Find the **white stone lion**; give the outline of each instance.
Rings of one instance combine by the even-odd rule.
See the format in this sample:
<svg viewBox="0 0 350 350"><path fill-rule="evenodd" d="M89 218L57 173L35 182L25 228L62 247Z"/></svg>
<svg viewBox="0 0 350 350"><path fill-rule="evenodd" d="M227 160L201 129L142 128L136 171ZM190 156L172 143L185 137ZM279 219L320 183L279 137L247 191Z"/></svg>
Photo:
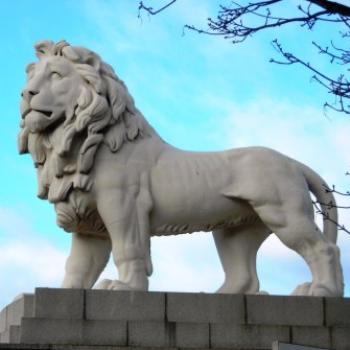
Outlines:
<svg viewBox="0 0 350 350"><path fill-rule="evenodd" d="M312 282L297 286L294 295L343 296L343 279L338 248L335 244L337 235L337 210L328 203L335 203L332 193L325 191L325 181L310 168L273 150L260 147L241 148L222 152L208 153L186 152L175 148L164 142L136 108L133 100L123 82L117 77L112 68L95 53L84 48L70 46L65 40L57 43L46 41L35 45L39 61L28 66L28 83L22 94L21 114L22 118L19 145L21 153L30 152L38 171L39 197L48 200L55 205L58 226L73 233L71 252L66 264L66 272L62 286L68 288L92 288L112 253L119 275L119 280L104 280L96 287L121 290L147 290L152 268L150 249L150 237L154 235L170 235L212 230L225 275L225 280L218 293L259 293L259 285L256 269L256 253L263 242L273 231L284 244L302 256L312 271ZM313 193L328 214L322 233L314 222L314 213L309 191Z"/></svg>

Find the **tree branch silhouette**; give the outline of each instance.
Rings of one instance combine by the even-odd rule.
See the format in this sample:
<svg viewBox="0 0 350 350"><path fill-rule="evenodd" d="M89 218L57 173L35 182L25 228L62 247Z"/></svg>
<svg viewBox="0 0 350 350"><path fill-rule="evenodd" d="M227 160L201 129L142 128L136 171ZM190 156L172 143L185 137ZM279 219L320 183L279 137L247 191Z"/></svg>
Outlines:
<svg viewBox="0 0 350 350"><path fill-rule="evenodd" d="M299 0L295 7L296 12L286 15L282 5L290 5L289 0L270 0L250 1L242 0L240 1L231 1L230 5L221 5L215 18L207 18L207 28L198 28L193 25L185 24L184 28L203 34L219 36L229 40L234 44L243 42L260 32L295 24L299 25L307 30L312 30L317 23L337 24L343 27L340 38L350 38L350 6L345 5L338 2L326 0ZM312 79L325 88L327 92L335 97L335 101L323 103L325 110L330 109L350 115L350 83L347 77L349 72L350 56L350 46L343 48L336 47L332 42L330 46L325 48L313 41L313 44L320 54L328 57L331 64L335 63L340 66L344 66L344 72L337 77L333 77L319 70L315 66L291 53L284 50L280 42L276 38L272 44L284 60L270 59L274 63L289 65L298 64L312 72ZM173 0L158 9L154 9L140 1L139 6L139 14L144 11L151 15L156 15L168 9L178 1Z"/></svg>

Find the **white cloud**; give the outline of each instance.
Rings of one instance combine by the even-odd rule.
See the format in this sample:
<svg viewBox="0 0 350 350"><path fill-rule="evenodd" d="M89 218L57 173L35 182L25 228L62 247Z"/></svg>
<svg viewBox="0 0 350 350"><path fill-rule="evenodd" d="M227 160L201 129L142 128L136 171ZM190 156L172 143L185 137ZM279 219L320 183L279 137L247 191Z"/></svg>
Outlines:
<svg viewBox="0 0 350 350"><path fill-rule="evenodd" d="M0 309L11 301L18 295L25 292L33 292L35 287L58 287L62 281L64 269L64 263L66 258L67 252L61 250L48 240L45 240L36 234L31 227L31 223L29 219L22 215L20 209L6 208L2 207L0 210L0 232L1 236L0 253L0 283L1 287L0 300Z"/></svg>
<svg viewBox="0 0 350 350"><path fill-rule="evenodd" d="M31 274L36 278L38 285L46 285L57 284L57 282L62 277L63 273L62 273L66 256L65 252L60 251L51 244L44 241L37 240L26 243L15 241L1 246L0 261L1 270L8 270L6 271L16 270L16 275L22 275L18 271L25 270Z"/></svg>
<svg viewBox="0 0 350 350"><path fill-rule="evenodd" d="M199 291L212 292L219 288L222 282L224 277L223 273L212 237L210 233L201 232L189 235L172 236L156 238L152 239L152 247L155 273L151 280L151 287L153 290L188 291L201 292Z"/></svg>
<svg viewBox="0 0 350 350"><path fill-rule="evenodd" d="M197 292L201 291L208 292L212 292L219 288L223 280L224 276L212 237L210 233L199 232L191 234L172 236L153 237L151 241L151 247L154 272L150 279L150 290L157 291L188 291ZM116 268L111 260L99 280L106 278L111 279L117 278Z"/></svg>

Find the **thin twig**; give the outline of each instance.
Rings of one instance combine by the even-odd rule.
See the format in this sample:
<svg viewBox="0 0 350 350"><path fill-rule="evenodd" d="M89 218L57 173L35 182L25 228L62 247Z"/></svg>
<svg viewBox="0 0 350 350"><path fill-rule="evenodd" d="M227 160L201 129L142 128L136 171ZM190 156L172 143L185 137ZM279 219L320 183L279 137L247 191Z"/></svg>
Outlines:
<svg viewBox="0 0 350 350"><path fill-rule="evenodd" d="M333 223L337 227L339 231L343 231L348 234L350 234L350 230L349 230L342 224L340 224L336 221L331 218L330 219L329 213L323 210L322 211L321 205L322 204L316 201L313 201L313 204L316 210L316 213L319 214L323 216L325 220L327 220Z"/></svg>
<svg viewBox="0 0 350 350"><path fill-rule="evenodd" d="M156 10L155 10L151 7L145 6L143 3L143 1L140 1L139 6L139 17L140 15L140 11L143 10L147 12L148 14L152 15L156 15L161 12L163 11L175 3L178 0L173 0L171 1L162 7Z"/></svg>

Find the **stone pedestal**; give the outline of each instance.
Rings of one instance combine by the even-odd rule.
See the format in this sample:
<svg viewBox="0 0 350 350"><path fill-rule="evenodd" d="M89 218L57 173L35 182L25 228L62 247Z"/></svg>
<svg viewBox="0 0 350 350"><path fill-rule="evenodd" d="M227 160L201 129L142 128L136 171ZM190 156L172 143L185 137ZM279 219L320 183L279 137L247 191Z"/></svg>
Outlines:
<svg viewBox="0 0 350 350"><path fill-rule="evenodd" d="M0 350L9 349L92 349L109 349L150 347L165 348L236 349L271 349L273 341L338 350L350 349L350 298L332 298L241 295L192 293L124 292L97 290L78 290L37 288L34 294L24 294L0 312Z"/></svg>

